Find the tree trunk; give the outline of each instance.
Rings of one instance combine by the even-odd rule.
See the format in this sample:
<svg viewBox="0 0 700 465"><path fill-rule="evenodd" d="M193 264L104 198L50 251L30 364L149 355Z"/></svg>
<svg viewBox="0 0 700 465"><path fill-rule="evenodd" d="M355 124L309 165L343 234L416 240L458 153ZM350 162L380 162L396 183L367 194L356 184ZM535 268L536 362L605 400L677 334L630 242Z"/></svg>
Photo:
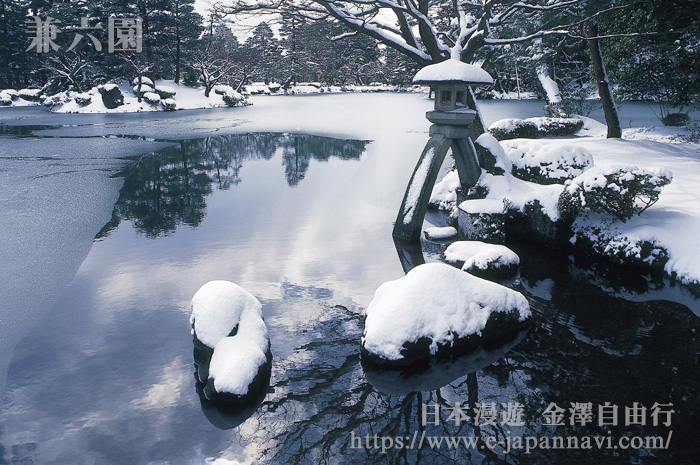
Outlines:
<svg viewBox="0 0 700 465"><path fill-rule="evenodd" d="M179 84L180 79L180 75L181 69L180 71L181 53L181 40L178 32L177 40L176 53L175 79L174 80L175 84Z"/></svg>
<svg viewBox="0 0 700 465"><path fill-rule="evenodd" d="M602 55L598 38L598 27L596 23L589 24L587 41L591 54L593 67L594 69L598 91L601 101L607 126L607 138L621 138L621 131L618 113L607 77L603 62Z"/></svg>

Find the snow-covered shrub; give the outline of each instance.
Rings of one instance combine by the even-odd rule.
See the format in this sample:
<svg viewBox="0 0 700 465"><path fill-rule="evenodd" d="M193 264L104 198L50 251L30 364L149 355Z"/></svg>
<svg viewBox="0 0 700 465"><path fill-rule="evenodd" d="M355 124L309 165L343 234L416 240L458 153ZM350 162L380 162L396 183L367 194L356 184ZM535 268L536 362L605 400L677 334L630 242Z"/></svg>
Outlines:
<svg viewBox="0 0 700 465"><path fill-rule="evenodd" d="M228 92L234 92L234 90L231 86L222 84L217 84L219 85L215 85L212 89L215 93L216 94L220 95L224 95Z"/></svg>
<svg viewBox="0 0 700 465"><path fill-rule="evenodd" d="M538 128L538 137L557 136L567 136L572 135L579 131L583 128L584 122L580 118L548 117L540 117L536 118L530 118L526 120L536 124Z"/></svg>
<svg viewBox="0 0 700 465"><path fill-rule="evenodd" d="M12 99L8 96L4 94L0 93L0 106L8 106L12 105Z"/></svg>
<svg viewBox="0 0 700 465"><path fill-rule="evenodd" d="M503 119L495 122L487 129L498 141L519 138L528 138L535 139L538 135L538 128L535 123L522 119L513 118L511 119Z"/></svg>
<svg viewBox="0 0 700 465"><path fill-rule="evenodd" d="M161 99L161 98L157 93L153 92L147 92L143 94L143 100L150 104L155 104L153 105L160 103Z"/></svg>
<svg viewBox="0 0 700 465"><path fill-rule="evenodd" d="M593 165L593 157L589 151L579 146L571 145L563 145L552 143L543 143L532 141L513 141L503 144L507 155L512 163L512 173L518 178L540 184L563 184L566 180L576 178Z"/></svg>
<svg viewBox="0 0 700 465"><path fill-rule="evenodd" d="M0 92L0 97L5 97L10 99L11 100L16 100L19 98L19 94L16 90L12 89L6 89L1 91Z"/></svg>
<svg viewBox="0 0 700 465"><path fill-rule="evenodd" d="M61 105L70 101L72 99L64 92L62 92L57 94L44 98L42 102L43 105L49 108L52 108L56 106Z"/></svg>
<svg viewBox="0 0 700 465"><path fill-rule="evenodd" d="M21 89L18 93L19 97L23 99L28 101L39 102L41 95L41 89Z"/></svg>
<svg viewBox="0 0 700 465"><path fill-rule="evenodd" d="M90 94L86 93L80 93L76 95L75 96L75 100L78 105L82 107L86 106L90 104L92 100L92 96Z"/></svg>
<svg viewBox="0 0 700 465"><path fill-rule="evenodd" d="M571 181L567 181L566 187L560 196L558 206L562 217L573 217L582 209L605 213L612 215L624 222L636 214L638 215L657 202L662 187L670 183L673 175L667 170L646 170L635 167L605 166L607 167L594 167Z"/></svg>
<svg viewBox="0 0 700 465"><path fill-rule="evenodd" d="M546 104L543 108L544 112L548 117L555 118L565 118L569 116L569 115L564 107L561 102L551 102Z"/></svg>
<svg viewBox="0 0 700 465"><path fill-rule="evenodd" d="M529 323L531 314L528 302L522 294L495 283L490 282L463 272L443 263L429 263L416 266L402 278L382 284L376 291L373 299L366 310L365 326L361 344L363 361L382 366L396 368L427 360L431 357L471 352L481 344L491 344L512 338Z"/></svg>
<svg viewBox="0 0 700 465"><path fill-rule="evenodd" d="M688 113L676 112L678 113L671 113L667 114L661 118L662 123L666 126L671 126L676 127L685 126L690 123L690 118Z"/></svg>
<svg viewBox="0 0 700 465"><path fill-rule="evenodd" d="M146 76L140 76L142 77L137 77L133 80L132 87L137 88L139 84L139 80L142 85L145 85L153 87L154 84L152 80Z"/></svg>
<svg viewBox="0 0 700 465"><path fill-rule="evenodd" d="M281 90L281 85L278 83L271 83L269 84L268 85L268 89L273 93L279 92L280 88Z"/></svg>
<svg viewBox="0 0 700 465"><path fill-rule="evenodd" d="M173 98L170 98L166 99L161 101L161 102L165 111L172 111L176 110L176 102Z"/></svg>
<svg viewBox="0 0 700 465"><path fill-rule="evenodd" d="M140 96L138 95L140 94L142 98L144 94L149 93L153 93L154 89L149 85L145 84L141 83L143 84L139 88L138 84L134 85L133 87L133 91L136 96Z"/></svg>
<svg viewBox="0 0 700 465"><path fill-rule="evenodd" d="M223 94L222 97L223 101L229 106L233 106L240 105L245 103L245 99L243 95L233 90L230 90Z"/></svg>
<svg viewBox="0 0 700 465"><path fill-rule="evenodd" d="M669 258L667 250L653 241L632 239L625 235L609 224L604 223L599 225L574 225L575 235L575 242L578 249L595 256L603 257L609 261L620 265L648 267L663 269Z"/></svg>
<svg viewBox="0 0 700 465"><path fill-rule="evenodd" d="M157 93L161 98L162 99L167 99L172 97L176 95L176 89L173 88L169 86L161 85L157 85L155 88L155 93Z"/></svg>

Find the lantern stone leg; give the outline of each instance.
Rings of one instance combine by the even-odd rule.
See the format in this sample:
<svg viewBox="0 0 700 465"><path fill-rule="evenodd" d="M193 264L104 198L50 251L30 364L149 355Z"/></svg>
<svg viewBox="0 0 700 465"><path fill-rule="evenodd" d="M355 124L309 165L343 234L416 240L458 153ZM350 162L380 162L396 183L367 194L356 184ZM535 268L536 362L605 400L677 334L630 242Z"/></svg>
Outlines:
<svg viewBox="0 0 700 465"><path fill-rule="evenodd" d="M430 138L423 151L410 180L393 229L393 236L398 239L410 242L419 241L423 222L432 190L445 157L452 144L452 140L441 135L437 135Z"/></svg>

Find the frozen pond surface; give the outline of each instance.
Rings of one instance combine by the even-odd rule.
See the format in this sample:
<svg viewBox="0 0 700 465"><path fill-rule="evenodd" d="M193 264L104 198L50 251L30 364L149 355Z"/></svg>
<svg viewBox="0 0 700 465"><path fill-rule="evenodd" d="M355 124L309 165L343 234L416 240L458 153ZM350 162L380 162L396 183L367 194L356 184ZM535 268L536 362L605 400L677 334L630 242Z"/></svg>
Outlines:
<svg viewBox="0 0 700 465"><path fill-rule="evenodd" d="M403 275L402 264L391 237L391 227L408 178L427 138L426 99L415 95L340 95L260 98L250 108L134 115L48 115L41 109L16 109L0 112L2 123L35 125L31 134L3 126L0 148L0 248L4 265L0 273L0 463L47 464L228 464L253 460L257 463L542 463L674 463L696 459L694 441L700 393L697 300L682 288L580 263L517 244L522 264L519 279L508 283L528 296L535 315L533 329L514 347L497 348L409 379L363 370L358 358L363 310L380 284ZM216 278L236 282L261 299L274 353L271 387L262 403L244 412L222 412L201 401L196 391L188 320L190 298L201 285ZM481 435L485 438L576 436L666 436L673 430L670 450L535 450L527 456L523 450L456 448L390 448L383 453L363 442L366 434L397 438ZM525 409L523 426L474 426L473 417L457 426L444 409L440 425L420 425L421 404L475 403L521 403ZM674 403L672 427L647 425L624 425L624 408L634 404ZM543 410L552 402L568 411L571 401L594 405L594 422L583 425L544 426ZM535 116L541 111L541 102L483 102L487 123L502 116ZM619 426L598 426L597 407L607 402L620 406ZM442 245L425 243L425 260L438 260ZM428 220L437 223L445 219L431 214ZM41 130L41 124L64 125Z"/></svg>

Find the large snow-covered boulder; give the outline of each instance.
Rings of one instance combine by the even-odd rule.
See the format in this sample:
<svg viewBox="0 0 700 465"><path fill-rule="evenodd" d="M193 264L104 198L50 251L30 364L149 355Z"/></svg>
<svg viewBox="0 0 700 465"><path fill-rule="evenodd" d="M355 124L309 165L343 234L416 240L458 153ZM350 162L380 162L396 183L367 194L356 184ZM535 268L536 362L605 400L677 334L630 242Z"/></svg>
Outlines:
<svg viewBox="0 0 700 465"><path fill-rule="evenodd" d="M190 319L195 346L195 361L199 381L204 384L203 393L208 400L241 404L249 402L265 389L269 381L272 356L267 328L262 317L261 304L255 297L234 283L226 281L210 281L201 287L194 296L191 303L192 311Z"/></svg>
<svg viewBox="0 0 700 465"><path fill-rule="evenodd" d="M490 244L478 241L456 241L446 248L444 253L445 261L461 266L462 270L479 277L488 278L501 279L513 274L519 265L519 258L517 254L505 246L496 244Z"/></svg>
<svg viewBox="0 0 700 465"><path fill-rule="evenodd" d="M413 268L405 277L382 284L377 290L372 301L366 310L365 326L361 348L363 360L371 364L393 368L399 368L437 356L449 355L471 352L481 345L487 348L496 345L513 336L528 324L530 316L529 304L523 295L506 287L479 278L442 263L428 263Z"/></svg>
<svg viewBox="0 0 700 465"><path fill-rule="evenodd" d="M161 99L161 98L158 93L152 92L147 92L143 94L143 100L150 104L155 104L153 105L160 103Z"/></svg>
<svg viewBox="0 0 700 465"><path fill-rule="evenodd" d="M109 109L113 109L123 105L124 101L124 97L119 88L116 84L112 83L108 83L97 87L99 92L100 92L104 106Z"/></svg>

